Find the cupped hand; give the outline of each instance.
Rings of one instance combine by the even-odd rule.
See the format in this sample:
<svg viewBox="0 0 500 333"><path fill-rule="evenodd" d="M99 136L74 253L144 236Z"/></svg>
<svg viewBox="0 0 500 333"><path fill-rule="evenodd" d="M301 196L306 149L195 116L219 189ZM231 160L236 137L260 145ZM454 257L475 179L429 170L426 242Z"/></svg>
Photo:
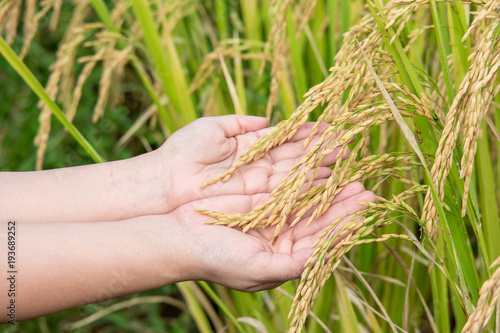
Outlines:
<svg viewBox="0 0 500 333"><path fill-rule="evenodd" d="M338 218L347 217L364 208L358 202L375 202L374 194L365 190L361 183L351 183L335 197L331 206L326 213L306 227L307 216L291 229L287 224L283 229L276 243L272 245L274 234L274 226L260 229L252 229L245 233L240 230L217 225L206 224L207 217L193 210L197 208L208 209L234 213L248 212L265 202L269 194L217 196L189 203L178 208L171 213L185 231L183 242L188 259L184 260L186 279L211 281L235 289L248 292L274 288L286 281L300 277L305 265L312 252L312 246L325 227Z"/></svg>
<svg viewBox="0 0 500 333"><path fill-rule="evenodd" d="M201 185L226 171L257 141L266 135L272 128L266 128L267 122L266 118L247 116L232 115L228 116L200 118L174 133L159 150L164 172L164 188L169 190L166 194L169 211L189 202L211 197L239 194L244 195L252 195L262 193L270 193L288 173L301 159L307 153L308 149L301 149L314 124L310 123L303 125L292 138L280 146L274 148L261 159L238 169L227 182L220 181L201 190ZM336 149L324 159L320 170L316 177L317 180L326 179L332 173L328 167L336 161L339 149ZM309 148L319 139L319 135L326 125L322 125L310 144Z"/></svg>

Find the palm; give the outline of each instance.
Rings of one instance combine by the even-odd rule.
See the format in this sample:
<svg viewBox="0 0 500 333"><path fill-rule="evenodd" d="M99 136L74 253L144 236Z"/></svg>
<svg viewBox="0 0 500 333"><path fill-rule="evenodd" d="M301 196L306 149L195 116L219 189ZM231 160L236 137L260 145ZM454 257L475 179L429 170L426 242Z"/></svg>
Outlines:
<svg viewBox="0 0 500 333"><path fill-rule="evenodd" d="M201 256L197 259L203 264L204 269L198 270L200 275L192 278L213 281L238 290L251 291L273 288L287 280L299 277L304 267L305 263L312 253L312 245L324 228L332 221L340 217L349 216L361 208L357 202L374 201L374 195L370 192L365 192L363 186L357 182L345 188L334 200L329 210L309 227L305 227L306 217L293 228L285 225L276 243L272 245L274 234L274 226L260 229L253 229L244 234L241 230L206 224L207 217L193 210L197 208L209 209L227 212L240 213L248 212L265 202L268 194L219 196L189 203L175 210L176 218L186 228L190 230L194 238L188 242L197 246L196 252Z"/></svg>
<svg viewBox="0 0 500 333"><path fill-rule="evenodd" d="M174 134L167 142L166 158L172 171L169 181L174 189L172 200L176 201L178 206L196 200L216 196L239 194L251 195L261 193L268 193L274 189L293 166L297 164L307 151L301 148L313 124L304 125L292 139L273 149L261 159L249 165L243 166L226 182L219 182L204 189L200 188L202 184L229 169L243 153L247 151L253 144L269 132L261 118L244 117L242 118L220 117L216 119L205 118L195 122ZM316 178L320 180L329 176L331 172L327 166L333 164L336 159L336 150L324 160L322 168Z"/></svg>

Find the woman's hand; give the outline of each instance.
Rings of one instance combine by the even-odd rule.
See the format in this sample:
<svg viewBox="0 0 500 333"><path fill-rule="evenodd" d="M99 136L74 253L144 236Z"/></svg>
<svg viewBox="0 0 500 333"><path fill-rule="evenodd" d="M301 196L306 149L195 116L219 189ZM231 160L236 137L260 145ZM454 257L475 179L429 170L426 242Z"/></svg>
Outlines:
<svg viewBox="0 0 500 333"><path fill-rule="evenodd" d="M232 115L223 117L201 118L174 133L158 151L163 164L165 188L168 189L166 202L170 211L180 206L193 201L216 196L238 195L251 195L271 192L308 151L301 148L314 123L307 123L299 129L295 136L280 146L274 148L261 159L238 169L227 182L220 181L201 190L201 185L227 170L257 141L266 135L272 129L267 127L267 119L258 117ZM328 178L331 173L329 166L336 162L338 153L337 149L324 159L321 169L316 177L318 181ZM324 126L322 126L308 147L310 147L317 141Z"/></svg>
<svg viewBox="0 0 500 333"><path fill-rule="evenodd" d="M304 125L292 139L268 152L263 158L241 168L226 182L218 182L204 189L201 185L229 169L244 152L270 131L264 118L245 116L225 116L199 119L174 133L159 150L129 159L91 165L35 172L0 172L0 190L10 194L0 198L0 220L15 220L23 222L83 222L116 221L140 216L166 214L189 202L211 197L237 194L248 195L270 192L306 153L302 146L312 127L312 123ZM338 151L334 151L324 159L323 166L316 177L318 181L327 178L332 171L327 167L335 162ZM316 134L312 144L318 139Z"/></svg>
<svg viewBox="0 0 500 333"><path fill-rule="evenodd" d="M283 229L277 241L273 246L274 226L260 229L252 229L245 233L240 230L222 226L205 224L207 217L193 210L196 208L208 209L236 213L248 212L267 201L267 194L219 196L189 203L168 214L182 226L178 229L187 231L183 241L186 247L183 253L189 253L183 263L188 266L182 270L189 274L183 279L212 281L230 288L248 292L274 288L286 281L298 278L304 269L305 264L313 251L312 246L325 227L338 218L347 217L364 208L357 203L362 202L375 202L374 194L365 190L361 183L352 183L335 197L331 206L326 213L306 227L307 216L291 229L287 224Z"/></svg>
<svg viewBox="0 0 500 333"><path fill-rule="evenodd" d="M332 221L340 217L347 217L362 209L358 202L375 201L374 194L366 191L360 183L352 183L336 196L330 209L307 228L304 220L292 228L285 226L275 245L271 245L275 228L252 229L246 233L223 226L205 224L207 217L192 209L202 208L241 213L248 212L267 200L267 194L217 196L189 203L180 207L169 214L144 216L117 222L75 223L27 223L19 224L20 233L17 239L22 246L19 251L17 268L23 275L23 290L16 298L17 320L24 320L119 296L156 288L185 280L207 280L242 291L256 291L275 287L286 281L299 277L312 251L311 247L324 228ZM0 280L0 287L7 291L9 280ZM1 306L9 306L6 293L0 300ZM1 235L6 243L6 234Z"/></svg>

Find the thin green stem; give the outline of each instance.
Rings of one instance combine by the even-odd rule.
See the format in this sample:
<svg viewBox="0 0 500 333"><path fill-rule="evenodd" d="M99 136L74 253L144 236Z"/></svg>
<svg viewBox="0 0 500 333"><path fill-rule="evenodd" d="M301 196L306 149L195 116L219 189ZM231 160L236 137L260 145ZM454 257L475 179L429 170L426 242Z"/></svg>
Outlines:
<svg viewBox="0 0 500 333"><path fill-rule="evenodd" d="M29 69L6 42L0 34L0 52L9 63L30 87L38 96L50 109L55 116L82 147L92 158L95 162L99 163L104 161L94 148L72 123L68 119L56 103L52 100L38 80Z"/></svg>
<svg viewBox="0 0 500 333"><path fill-rule="evenodd" d="M188 282L183 282L179 283L176 283L183 296L186 301L188 308L196 323L198 328L199 332L204 333L211 333L212 329L203 309L199 303Z"/></svg>
<svg viewBox="0 0 500 333"><path fill-rule="evenodd" d="M440 57L441 66L443 73L443 77L446 85L449 101L452 101L455 95L455 94L451 80L450 72L447 60L447 54L445 45L449 45L449 39L445 39L436 3L436 0L430 0L431 9L434 26L434 31L435 31L438 44L438 48Z"/></svg>
<svg viewBox="0 0 500 333"><path fill-rule="evenodd" d="M149 3L145 0L131 0L134 13L142 28L144 40L156 67L156 71L162 81L165 92L169 98L174 110L182 116L182 122L176 124L176 128L173 127L174 121L169 113L171 120L169 123L169 130L172 132L184 125L195 120L198 117L190 96L180 62L176 54L172 39L168 38L165 47L162 43L158 29L154 24L155 20L152 13Z"/></svg>
<svg viewBox="0 0 500 333"><path fill-rule="evenodd" d="M109 11L106 5L103 0L91 0L91 3L98 16L108 29L113 32L119 32L119 30L114 24L112 21Z"/></svg>
<svg viewBox="0 0 500 333"><path fill-rule="evenodd" d="M228 318L234 325L239 333L244 331L242 327L235 317L222 301L219 297L206 282L202 281L198 281L198 283L207 294L216 304L219 308Z"/></svg>
<svg viewBox="0 0 500 333"><path fill-rule="evenodd" d="M131 63L136 72L147 91L157 108L160 118L170 131L177 128L176 127L173 120L172 120L164 106L160 102L158 97L154 90L153 86L150 80L144 72L142 68L134 58ZM90 0L93 7L101 21L105 24L106 28L115 33L119 33L119 30L112 21L110 13L105 3L101 0ZM118 44L121 49L124 49L126 46L123 41L119 40Z"/></svg>

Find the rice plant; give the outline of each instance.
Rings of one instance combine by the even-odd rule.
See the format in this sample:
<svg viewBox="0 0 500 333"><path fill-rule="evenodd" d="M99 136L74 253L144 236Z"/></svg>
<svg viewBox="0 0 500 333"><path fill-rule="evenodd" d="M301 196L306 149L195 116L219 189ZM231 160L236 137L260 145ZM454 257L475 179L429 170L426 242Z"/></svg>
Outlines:
<svg viewBox="0 0 500 333"><path fill-rule="evenodd" d="M326 123L318 142L304 144L311 149L271 193L268 203L247 214L203 211L210 223L249 229L274 226L276 240L286 222L292 225L307 215L311 224L328 209L334 197L348 184L357 180L377 194L378 203L365 203L367 209L347 219L333 221L318 240L300 281L290 282L275 290L247 295L202 282L179 284L184 305L199 331L380 332L392 331L475 332L499 330L500 260L499 180L500 70L500 0L480 1L395 0L391 1L313 1L309 0L237 1L86 0L63 5L61 1L4 1L0 2L0 26L5 31L0 42L0 52L40 97L40 127L35 142L38 148L36 168L42 168L51 129L50 118L53 113L95 161L103 159L72 123L79 111L95 123L126 102L123 92L130 81L148 96L139 116L116 144L122 148L140 142L139 152L160 144L170 133L200 116L233 113L267 116L276 127L238 160L232 168L203 186L226 180L240 167L253 162L291 137L306 121L317 121L310 138ZM72 13L44 89L23 63L42 18L50 18L49 25L54 28L65 5ZM351 151L347 159L337 161L327 184L312 186L313 176L306 184L306 174L318 172L323 158L339 146L341 153ZM93 114L80 108L84 86L96 68L101 68ZM18 30L24 35L23 43L15 43ZM70 327L89 327L89 320ZM141 132L155 133L147 139ZM17 56L8 44L18 48ZM24 25L17 23L22 13Z"/></svg>

